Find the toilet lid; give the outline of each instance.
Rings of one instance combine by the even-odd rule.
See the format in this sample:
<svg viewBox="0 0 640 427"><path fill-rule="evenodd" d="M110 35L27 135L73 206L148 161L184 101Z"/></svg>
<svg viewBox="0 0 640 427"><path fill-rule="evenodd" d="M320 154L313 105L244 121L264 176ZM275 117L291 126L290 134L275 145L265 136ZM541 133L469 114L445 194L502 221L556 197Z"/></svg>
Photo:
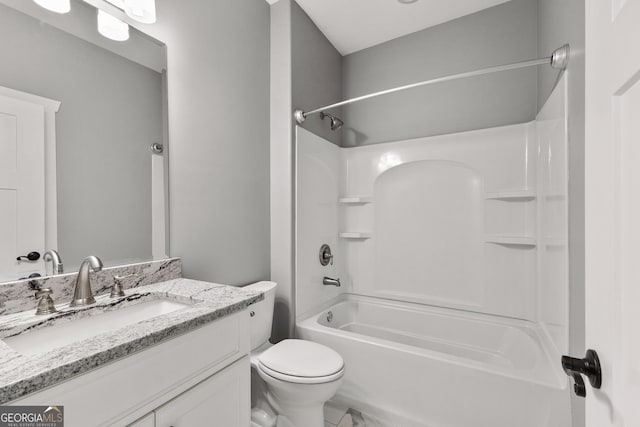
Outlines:
<svg viewBox="0 0 640 427"><path fill-rule="evenodd" d="M288 376L313 378L314 377L325 377L333 375L341 371L344 367L344 362L341 356L333 350L323 345L309 341L293 339L288 339L278 343L267 350L259 356L259 360L260 364L269 369Z"/></svg>

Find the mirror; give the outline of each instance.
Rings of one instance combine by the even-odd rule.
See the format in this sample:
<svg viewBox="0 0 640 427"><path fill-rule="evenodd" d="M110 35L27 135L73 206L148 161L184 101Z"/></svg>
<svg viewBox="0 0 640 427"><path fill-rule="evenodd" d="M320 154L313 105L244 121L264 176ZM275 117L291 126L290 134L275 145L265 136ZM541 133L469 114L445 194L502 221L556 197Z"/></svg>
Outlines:
<svg viewBox="0 0 640 427"><path fill-rule="evenodd" d="M37 273L43 275L51 272L51 263L19 257L54 249L60 253L66 273L75 271L87 255L99 256L106 266L164 258L168 252L167 207L167 164L166 48L162 43L131 27L129 41L118 42L102 37L97 30L97 9L82 0L72 0L69 14L56 14L26 0L0 0L0 28L2 64L0 68L0 281L11 281Z"/></svg>

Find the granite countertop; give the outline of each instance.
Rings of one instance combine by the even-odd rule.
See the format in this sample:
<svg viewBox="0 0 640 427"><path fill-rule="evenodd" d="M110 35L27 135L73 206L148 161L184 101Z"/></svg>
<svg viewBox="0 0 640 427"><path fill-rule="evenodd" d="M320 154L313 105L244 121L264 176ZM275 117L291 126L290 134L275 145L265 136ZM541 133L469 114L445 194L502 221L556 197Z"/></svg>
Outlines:
<svg viewBox="0 0 640 427"><path fill-rule="evenodd" d="M125 290L125 297L111 298L107 295L96 297L96 304L84 307L70 308L67 304L55 306L60 312L49 315L35 316L35 302L32 310L0 317L0 405L78 375L166 340L188 332L217 319L239 311L264 298L262 293L234 287L180 278L141 287ZM50 351L32 355L23 355L12 348L3 340L32 331L111 311L158 299L167 300L188 305L175 311L154 317L111 331L97 334L89 338L56 348Z"/></svg>

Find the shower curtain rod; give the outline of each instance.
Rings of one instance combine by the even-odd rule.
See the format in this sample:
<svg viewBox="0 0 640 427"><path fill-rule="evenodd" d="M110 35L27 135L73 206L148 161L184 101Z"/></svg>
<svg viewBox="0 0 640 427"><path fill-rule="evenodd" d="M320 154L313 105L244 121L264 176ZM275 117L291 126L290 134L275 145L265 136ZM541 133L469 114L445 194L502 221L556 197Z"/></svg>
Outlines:
<svg viewBox="0 0 640 427"><path fill-rule="evenodd" d="M294 112L294 116L298 124L302 124L309 115L316 114L326 110L358 102L372 98L423 86L493 73L512 70L546 64L548 64L555 69L565 69L568 65L570 50L569 44L565 45L553 51L552 55L548 57L510 64L487 68L473 71L450 75L407 85L381 91L361 96L336 103L306 112L302 110L298 109Z"/></svg>

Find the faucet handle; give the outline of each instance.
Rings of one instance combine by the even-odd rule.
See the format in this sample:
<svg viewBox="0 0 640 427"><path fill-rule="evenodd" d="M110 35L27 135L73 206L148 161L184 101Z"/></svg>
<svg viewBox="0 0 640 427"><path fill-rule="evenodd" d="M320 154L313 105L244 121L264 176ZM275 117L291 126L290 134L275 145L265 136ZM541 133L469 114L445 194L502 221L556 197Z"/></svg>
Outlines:
<svg viewBox="0 0 640 427"><path fill-rule="evenodd" d="M117 276L119 275L114 276L114 283L111 290L110 297L111 298L121 297L125 296L124 290L122 285L122 281L125 279L138 276L139 275L133 273L123 276Z"/></svg>
<svg viewBox="0 0 640 427"><path fill-rule="evenodd" d="M54 292L49 288L44 288L39 290L35 293L35 297L39 299L38 306L37 305L36 315L44 315L51 314L57 312L52 299L50 295Z"/></svg>
<svg viewBox="0 0 640 427"><path fill-rule="evenodd" d="M326 266L330 263L332 266L334 263L334 256L332 253L330 246L327 244L323 244L320 249L319 254L319 259L322 266Z"/></svg>
<svg viewBox="0 0 640 427"><path fill-rule="evenodd" d="M50 295L53 293L52 289L48 288L38 288L40 289L36 289L35 296L36 298L40 298L44 296Z"/></svg>

